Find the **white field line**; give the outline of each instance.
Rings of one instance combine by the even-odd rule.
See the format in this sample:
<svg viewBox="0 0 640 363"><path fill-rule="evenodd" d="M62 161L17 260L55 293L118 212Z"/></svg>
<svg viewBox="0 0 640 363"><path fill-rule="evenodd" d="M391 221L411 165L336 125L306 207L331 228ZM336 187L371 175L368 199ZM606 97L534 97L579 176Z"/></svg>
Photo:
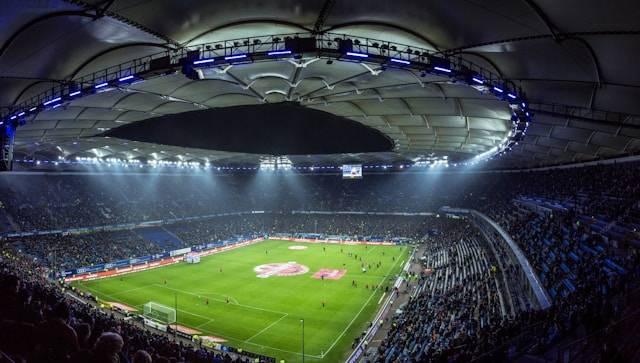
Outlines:
<svg viewBox="0 0 640 363"><path fill-rule="evenodd" d="M220 296L226 298L228 297L230 301L237 305L240 305L238 301L234 298L232 296L218 293L212 292L203 292L205 293L199 292L195 292L192 294L200 296L208 297L211 295ZM219 300L214 300L217 301Z"/></svg>
<svg viewBox="0 0 640 363"><path fill-rule="evenodd" d="M377 286L370 296L347 326L325 352L319 355L304 354L305 357L320 359L324 358L333 348L346 332L368 304L380 286ZM255 338L254 337L244 340L228 336L223 336L211 331L199 328L201 331L238 342L242 342L265 349L273 350L301 356L302 354L299 352L290 351L273 347L250 342L247 340ZM288 315L288 313L255 307L249 305L235 304L239 306L273 313ZM153 285L164 288L181 292L186 294L198 296L198 295L188 292L163 286L164 285L153 284ZM397 264L399 260L398 259L383 278L382 281L386 279ZM208 319L208 317L204 317L184 310L179 309L178 311ZM110 295L103 293L99 294L112 298L116 301L124 303L120 300ZM83 286L96 293L100 293L99 292L87 286ZM222 302L226 302L227 301L216 299L211 300ZM204 326L210 322L210 321L201 325L199 326ZM277 320L277 322L284 318L284 316ZM143 305L135 305L139 307ZM276 324L272 323L271 326Z"/></svg>
<svg viewBox="0 0 640 363"><path fill-rule="evenodd" d="M247 342L248 342L261 334L288 316L288 314L286 314L284 315L275 321L270 324L266 327L255 334L249 338L244 341Z"/></svg>
<svg viewBox="0 0 640 363"><path fill-rule="evenodd" d="M124 302L114 297L114 296L103 293L101 293L89 287L85 286L88 289L94 292L110 298L125 305L131 306L131 305ZM199 317L205 319L209 319L213 320L210 317L201 315L182 309L177 309L178 312L182 312L191 315ZM144 305L142 304L140 305L133 305L136 307L140 307Z"/></svg>
<svg viewBox="0 0 640 363"><path fill-rule="evenodd" d="M384 292L378 302L378 306L380 304L386 294L386 292Z"/></svg>
<svg viewBox="0 0 640 363"><path fill-rule="evenodd" d="M118 291L112 294L113 296L127 293L138 290L143 289L154 286L154 284L150 284L146 285L139 287L126 290Z"/></svg>
<svg viewBox="0 0 640 363"><path fill-rule="evenodd" d="M375 248L379 247L379 245L375 245L375 246L372 247L374 248L368 249L368 251L364 254L367 255L375 249Z"/></svg>
<svg viewBox="0 0 640 363"><path fill-rule="evenodd" d="M333 348L351 326L356 319L357 319L364 309L369 303L381 285L379 284L358 312L337 338L334 341L327 350L322 353L322 358L333 349ZM397 258L396 261L392 267L389 270L383 280L384 281L395 267L399 261ZM404 253L404 251L405 247L402 249Z"/></svg>
<svg viewBox="0 0 640 363"><path fill-rule="evenodd" d="M288 313L279 311L271 310L243 304L234 304L238 306L256 310L262 311L279 314L281 315L285 314L289 314ZM191 292L183 290L173 288L157 284L156 285L156 286L167 289L198 297L200 297L200 295L195 294ZM224 300L212 298L213 301L223 302L227 302Z"/></svg>
<svg viewBox="0 0 640 363"><path fill-rule="evenodd" d="M213 318L208 320L203 323L196 326L195 329L197 329L201 327L205 326L210 323L214 321L214 319Z"/></svg>
<svg viewBox="0 0 640 363"><path fill-rule="evenodd" d="M246 341L233 337L220 335L214 332L204 329L200 329L204 332L217 336L221 338L232 340L238 342L242 342L265 349L269 349L287 353L301 356L303 353L298 352L281 349L269 346L259 344ZM304 356L320 359L324 357L321 355L312 355L305 352Z"/></svg>

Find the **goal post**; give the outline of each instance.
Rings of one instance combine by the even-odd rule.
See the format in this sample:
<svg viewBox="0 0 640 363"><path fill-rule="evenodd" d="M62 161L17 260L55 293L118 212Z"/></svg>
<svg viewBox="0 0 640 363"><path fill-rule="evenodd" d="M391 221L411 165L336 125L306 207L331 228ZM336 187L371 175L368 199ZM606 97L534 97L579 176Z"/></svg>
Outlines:
<svg viewBox="0 0 640 363"><path fill-rule="evenodd" d="M149 302L143 305L143 317L150 320L166 325L172 324L176 322L176 309L154 302Z"/></svg>

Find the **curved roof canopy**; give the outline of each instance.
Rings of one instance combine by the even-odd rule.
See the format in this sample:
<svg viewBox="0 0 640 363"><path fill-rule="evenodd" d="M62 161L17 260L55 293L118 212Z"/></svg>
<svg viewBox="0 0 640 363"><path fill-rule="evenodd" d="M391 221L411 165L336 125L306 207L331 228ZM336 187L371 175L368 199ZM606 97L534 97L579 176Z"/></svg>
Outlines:
<svg viewBox="0 0 640 363"><path fill-rule="evenodd" d="M209 44L214 57L215 45L233 39L261 37L271 34L331 32L355 39L372 38L409 48L432 51L440 57L455 56L489 72L527 96L528 105L534 116L524 138L494 162L506 167L525 167L594 159L636 152L640 147L639 75L634 63L640 48L636 20L640 14L640 6L634 1L617 1L615 7L597 2L561 3L543 0L499 1L394 1L374 0L362 2L316 1L207 1L195 2L114 0L70 1L52 0L45 6L24 5L18 1L4 3L0 16L0 103L4 116L36 97L44 97L56 87L109 68L161 52L197 48L198 44ZM433 154L464 160L503 145L513 132L512 109L508 102L437 72L422 73L379 63L363 64L348 58L305 54L295 57L201 67L196 80L182 72L172 72L104 89L34 114L16 131L16 157L87 156L192 160L220 163L258 163L261 155L166 146L101 136L106 130L154 117L208 108L296 101L304 106L343 116L379 130L395 142L392 152L291 156L292 163L392 162L414 160ZM202 46L200 58L207 56L207 49Z"/></svg>

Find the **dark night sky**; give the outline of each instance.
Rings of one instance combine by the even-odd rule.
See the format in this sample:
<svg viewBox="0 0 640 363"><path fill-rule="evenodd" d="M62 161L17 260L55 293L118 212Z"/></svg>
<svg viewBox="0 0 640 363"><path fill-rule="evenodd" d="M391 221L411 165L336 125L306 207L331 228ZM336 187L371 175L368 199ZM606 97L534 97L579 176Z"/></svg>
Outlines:
<svg viewBox="0 0 640 363"><path fill-rule="evenodd" d="M278 155L349 153L390 151L393 147L392 141L385 135L377 130L348 119L325 112L300 106L293 103L280 103L276 104L249 105L202 110L162 116L122 126L108 131L104 135L137 141L186 147L226 151Z"/></svg>

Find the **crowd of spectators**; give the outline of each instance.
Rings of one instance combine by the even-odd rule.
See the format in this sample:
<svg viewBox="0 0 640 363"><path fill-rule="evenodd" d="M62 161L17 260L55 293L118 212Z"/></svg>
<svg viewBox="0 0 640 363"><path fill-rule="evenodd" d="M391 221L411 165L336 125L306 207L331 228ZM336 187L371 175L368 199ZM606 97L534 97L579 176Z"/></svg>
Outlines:
<svg viewBox="0 0 640 363"><path fill-rule="evenodd" d="M492 262L487 264L488 253L473 242L481 240L473 231L467 231L461 235L453 233L429 240L424 264L431 271L421 279L421 290L394 319L390 330L378 350L377 361L382 362L448 361L453 362L481 361L503 361L513 358L517 352L544 354L549 347L565 339L577 339L605 328L611 323L637 308L627 297L635 289L640 272L640 256L635 249L621 257L599 246L601 235L587 233L588 226L573 223L572 214L560 215L523 214L502 222L528 257L552 298L552 306L545 310L517 310L514 315L507 314L506 307L500 314L496 309L507 304L498 302L497 296L505 301L509 298L492 272L501 273ZM599 358L603 361L624 361L624 357L609 344L609 350ZM478 276L468 273L477 271L467 266L472 261L481 265ZM469 261L458 251L479 251Z"/></svg>
<svg viewBox="0 0 640 363"><path fill-rule="evenodd" d="M148 255L162 252L158 246L128 230L109 232L99 232L79 234L56 234L28 236L9 239L7 243L14 249L36 258L42 264L54 270L62 270L105 263L128 258Z"/></svg>
<svg viewBox="0 0 640 363"><path fill-rule="evenodd" d="M503 299L498 288L498 271L492 268L492 259L475 228L463 220L448 228L446 233L437 235L431 237L422 260L424 267L428 269L421 277L419 293L409 301L403 309L403 313L394 317L389 331L385 339L378 349L379 361L404 361L416 362L453 360L458 361L468 361L472 354L481 352L485 345L480 341L487 331L500 324L506 315ZM468 349L458 349L464 345Z"/></svg>
<svg viewBox="0 0 640 363"><path fill-rule="evenodd" d="M258 176L246 175L217 177L203 176L90 176L68 175L0 176L0 198L5 230L44 230L160 220L236 211L267 211L262 213L206 218L202 220L163 224L162 228L179 239L184 246L214 242L249 233L305 232L340 235L421 238L431 230L445 232L429 234L425 265L430 271L421 276L419 292L395 319L377 354L380 362L504 360L521 351L542 353L553 344L600 330L626 312L627 297L639 275L640 258L637 249L640 208L640 163L515 173L454 173L367 175L360 181L344 181L335 176L295 176L295 182L260 182ZM100 356L109 348L124 361L131 361L139 348L147 351L155 358L162 356L188 361L232 359L186 347L64 296L59 287L46 280L41 265L60 270L160 252L161 248L133 230L72 235L59 234L11 238L1 243L34 258L26 259L5 251L1 265L6 299L3 307L15 313L13 321L2 320L17 333L1 340L3 352L39 362L47 353L68 361ZM291 211L435 212L442 205L469 207L485 212L511 235L533 266L553 302L549 310L510 307L506 300L522 299L521 286L507 294L503 280L513 280L517 269L502 250L490 254L477 230L465 222L442 222L443 218L346 214L298 214ZM513 201L525 198L562 206L558 209L531 210ZM48 341L47 329L57 329L73 339ZM20 334L40 339L35 349L27 350ZM619 226L624 233L611 236L611 226ZM602 221L597 228L583 218Z"/></svg>
<svg viewBox="0 0 640 363"><path fill-rule="evenodd" d="M175 248L180 248L224 241L240 236L255 234L273 235L279 233L321 233L327 235L338 235L353 238L375 237L384 240L396 238L418 239L430 231L444 228L440 219L426 216L410 216L352 215L261 213L213 217L164 225L160 228L179 239L180 244ZM144 238L141 232L145 227L130 229L77 234L55 234L12 237L5 242L13 249L33 257L51 269L58 271L166 252L163 247L151 240Z"/></svg>
<svg viewBox="0 0 640 363"><path fill-rule="evenodd" d="M199 173L176 175L128 174L69 174L2 175L0 182L0 214L8 214L14 222L2 227L7 230L26 231L140 222L211 214L221 212L261 210L274 211L311 210L388 212L432 212L444 205L481 207L499 200L510 200L520 195L545 197L571 201L584 213L596 211L613 219L622 216L640 197L640 187L636 181L640 171L640 162L589 167L513 173L499 173L447 172L440 170L424 173L401 172L388 174L366 174L362 180L343 180L337 175L286 175L279 172L269 176L263 174L215 175Z"/></svg>
<svg viewBox="0 0 640 363"><path fill-rule="evenodd" d="M4 251L0 257L0 308L3 313L0 319L0 361L30 362L109 363L192 362L254 362L251 358L235 357L188 344L142 327L131 321L126 321L118 317L114 313L106 312L92 305L78 301L66 294L62 286L47 279L45 269L38 263L21 255Z"/></svg>

